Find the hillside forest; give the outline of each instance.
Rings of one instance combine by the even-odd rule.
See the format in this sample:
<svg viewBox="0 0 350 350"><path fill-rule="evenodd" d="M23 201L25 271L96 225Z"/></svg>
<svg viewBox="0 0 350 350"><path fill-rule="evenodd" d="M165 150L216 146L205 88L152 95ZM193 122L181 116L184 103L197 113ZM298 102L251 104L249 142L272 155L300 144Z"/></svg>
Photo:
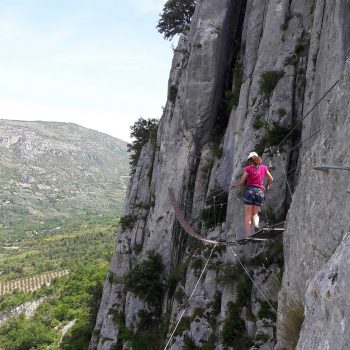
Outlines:
<svg viewBox="0 0 350 350"><path fill-rule="evenodd" d="M103 218L103 224L100 218L91 218L91 220L74 229L63 232L57 232L29 240L20 241L16 246L1 248L0 253L0 286L12 281L19 281L30 278L37 276L43 276L53 271L68 271L48 284L33 283L34 291L20 291L15 288L0 295L0 349L4 350L55 349L69 349L73 350L86 349L93 329L102 289L115 243L115 233L118 227L118 218ZM28 301L43 300L33 317L26 317L24 313L9 319L1 325L1 321L5 313Z"/></svg>

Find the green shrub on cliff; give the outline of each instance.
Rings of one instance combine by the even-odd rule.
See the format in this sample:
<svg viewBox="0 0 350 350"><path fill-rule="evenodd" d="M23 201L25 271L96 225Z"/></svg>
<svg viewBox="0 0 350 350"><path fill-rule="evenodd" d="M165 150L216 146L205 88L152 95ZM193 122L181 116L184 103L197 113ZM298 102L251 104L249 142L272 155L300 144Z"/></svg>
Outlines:
<svg viewBox="0 0 350 350"><path fill-rule="evenodd" d="M235 303L231 301L227 305L227 314L226 318L223 323L223 326L221 334L222 341L225 346L235 346L239 349L247 349L251 346L251 342L247 336L246 331L245 323L242 319L240 315L240 307Z"/></svg>
<svg viewBox="0 0 350 350"><path fill-rule="evenodd" d="M270 98L272 95L273 91L275 88L280 79L284 76L284 71L280 71L274 70L276 71L266 71L261 74L261 79L259 83L260 92L265 96L266 100L270 100Z"/></svg>
<svg viewBox="0 0 350 350"><path fill-rule="evenodd" d="M149 119L139 118L134 124L131 128L131 132L130 136L134 139L131 143L127 145L128 151L130 154L130 160L131 172L134 172L136 166L140 156L142 148L147 142L151 140L155 143L157 134L158 124L159 121L156 119Z"/></svg>
<svg viewBox="0 0 350 350"><path fill-rule="evenodd" d="M163 290L161 280L161 275L163 271L163 267L160 255L153 252L149 252L147 258L134 266L132 270L124 276L125 280L125 288L130 291L136 295L141 299L149 303L154 304L158 302L162 298Z"/></svg>
<svg viewBox="0 0 350 350"><path fill-rule="evenodd" d="M133 228L137 218L134 216L130 215L127 215L120 217L119 221L121 225L122 231L129 230L127 229L131 230Z"/></svg>

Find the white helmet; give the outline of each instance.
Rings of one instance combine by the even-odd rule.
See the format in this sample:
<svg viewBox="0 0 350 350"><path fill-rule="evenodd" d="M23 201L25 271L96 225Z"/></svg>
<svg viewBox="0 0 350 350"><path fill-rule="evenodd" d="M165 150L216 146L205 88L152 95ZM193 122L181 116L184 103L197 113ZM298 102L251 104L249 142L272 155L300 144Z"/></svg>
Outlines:
<svg viewBox="0 0 350 350"><path fill-rule="evenodd" d="M255 156L258 157L258 154L255 152L250 152L250 154L249 154L247 159L249 160L251 158Z"/></svg>

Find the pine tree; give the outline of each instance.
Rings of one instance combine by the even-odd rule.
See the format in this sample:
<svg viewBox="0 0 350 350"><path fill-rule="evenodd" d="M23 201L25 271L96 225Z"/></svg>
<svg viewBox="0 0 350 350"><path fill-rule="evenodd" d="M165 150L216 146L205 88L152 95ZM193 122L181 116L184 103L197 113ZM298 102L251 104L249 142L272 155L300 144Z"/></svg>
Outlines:
<svg viewBox="0 0 350 350"><path fill-rule="evenodd" d="M176 34L180 34L189 28L189 24L195 8L196 0L168 0L163 7L163 11L160 15L160 19L157 26L158 31L163 34L164 38L171 40Z"/></svg>
<svg viewBox="0 0 350 350"><path fill-rule="evenodd" d="M131 144L128 144L127 146L130 153L130 159L131 171L133 172L136 166L141 153L142 147L150 140L155 141L156 139L158 123L159 121L156 119L149 119L147 120L143 118L139 118L134 124L131 128L131 132L130 136L134 139Z"/></svg>

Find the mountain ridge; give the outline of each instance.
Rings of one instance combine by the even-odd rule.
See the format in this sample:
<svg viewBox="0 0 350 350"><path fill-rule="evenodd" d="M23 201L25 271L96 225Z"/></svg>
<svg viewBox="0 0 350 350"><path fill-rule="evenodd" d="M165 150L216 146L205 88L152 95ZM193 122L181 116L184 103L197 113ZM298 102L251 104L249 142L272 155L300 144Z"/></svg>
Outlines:
<svg viewBox="0 0 350 350"><path fill-rule="evenodd" d="M9 230L40 230L40 226L56 227L71 219L81 218L89 216L114 215L116 211L120 211L122 198L127 184L129 170L127 148L127 143L106 134L71 123L37 121L33 122L23 121L0 120L0 178L2 198L0 207L1 213L2 232Z"/></svg>

